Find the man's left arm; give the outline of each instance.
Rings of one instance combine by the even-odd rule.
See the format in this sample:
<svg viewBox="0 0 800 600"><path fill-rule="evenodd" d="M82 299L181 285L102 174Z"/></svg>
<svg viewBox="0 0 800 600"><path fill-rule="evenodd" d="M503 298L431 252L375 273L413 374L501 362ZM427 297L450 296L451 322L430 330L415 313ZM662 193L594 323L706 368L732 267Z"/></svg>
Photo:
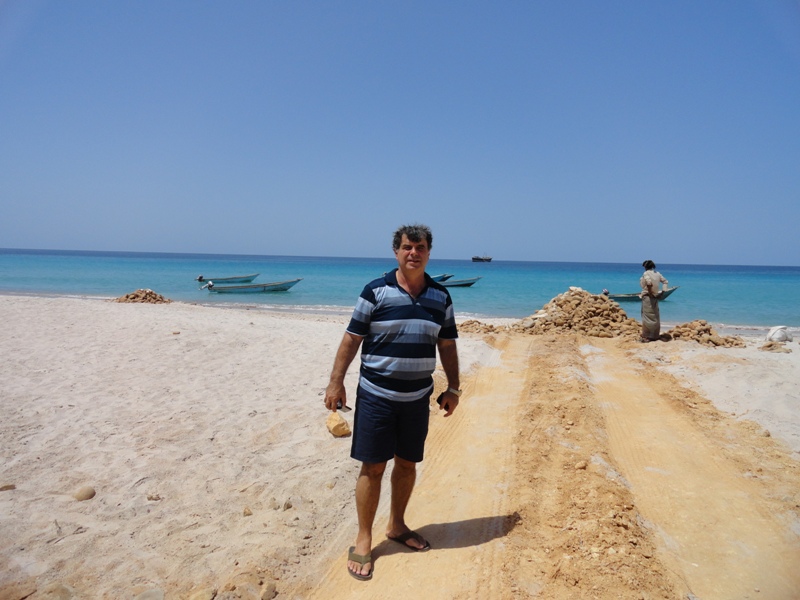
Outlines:
<svg viewBox="0 0 800 600"><path fill-rule="evenodd" d="M460 386L459 364L456 341L455 339L439 339L437 343L440 358L447 380L449 388L459 390ZM450 416L454 411L458 405L459 399L458 395L446 391L442 404L442 408L446 409L445 417Z"/></svg>

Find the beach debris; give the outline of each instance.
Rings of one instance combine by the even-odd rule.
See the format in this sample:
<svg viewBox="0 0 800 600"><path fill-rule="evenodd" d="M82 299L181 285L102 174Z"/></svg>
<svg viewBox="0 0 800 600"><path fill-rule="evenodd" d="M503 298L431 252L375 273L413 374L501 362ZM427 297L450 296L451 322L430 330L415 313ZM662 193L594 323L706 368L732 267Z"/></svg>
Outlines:
<svg viewBox="0 0 800 600"><path fill-rule="evenodd" d="M491 333L505 331L510 331L536 335L548 333L569 332L581 333L588 336L609 338L624 336L638 336L641 327L635 319L629 318L619 304L602 295L592 294L578 287L570 287L568 291L556 296L535 313L507 327L499 327L483 324L477 321L466 321L458 327L460 331L480 333Z"/></svg>
<svg viewBox="0 0 800 600"><path fill-rule="evenodd" d="M5 491L11 491L16 489L16 485L14 484L8 484L0 486L0 492Z"/></svg>
<svg viewBox="0 0 800 600"><path fill-rule="evenodd" d="M76 491L73 495L74 498L79 501L85 501L93 498L97 494L94 488L90 486L83 486Z"/></svg>
<svg viewBox="0 0 800 600"><path fill-rule="evenodd" d="M779 353L791 353L792 349L786 347L784 342L776 341L769 341L762 345L758 350Z"/></svg>
<svg viewBox="0 0 800 600"><path fill-rule="evenodd" d="M777 326L771 328L768 333L766 337L766 341L782 342L793 341L793 338L791 334L788 330L786 326Z"/></svg>
<svg viewBox="0 0 800 600"><path fill-rule="evenodd" d="M243 510L243 516L246 517L252 516L253 514L252 510L249 507L245 506Z"/></svg>
<svg viewBox="0 0 800 600"><path fill-rule="evenodd" d="M149 289L139 289L133 292L115 299L114 302L121 303L142 303L159 304L170 303L173 301Z"/></svg>
<svg viewBox="0 0 800 600"><path fill-rule="evenodd" d="M721 336L704 320L696 320L686 323L677 325L666 333L674 339L689 341L696 341L707 346L720 347L745 347L746 345L743 339L737 336Z"/></svg>
<svg viewBox="0 0 800 600"><path fill-rule="evenodd" d="M351 435L351 430L349 425L345 419L337 412L331 412L327 419L326 425L331 434L337 437L346 437Z"/></svg>

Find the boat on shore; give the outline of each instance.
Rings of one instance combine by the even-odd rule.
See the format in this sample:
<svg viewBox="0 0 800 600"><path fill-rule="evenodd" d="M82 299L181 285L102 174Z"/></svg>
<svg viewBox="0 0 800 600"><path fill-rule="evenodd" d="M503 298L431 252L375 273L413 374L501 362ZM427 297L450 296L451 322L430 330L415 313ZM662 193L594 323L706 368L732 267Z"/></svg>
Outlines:
<svg viewBox="0 0 800 600"><path fill-rule="evenodd" d="M196 281L201 282L211 282L211 281L219 283L251 283L260 273L256 273L254 274L237 276L221 277L206 277L200 274L196 279Z"/></svg>
<svg viewBox="0 0 800 600"><path fill-rule="evenodd" d="M483 277L479 277L457 280L451 280L445 281L440 284L446 287L470 287Z"/></svg>
<svg viewBox="0 0 800 600"><path fill-rule="evenodd" d="M641 300L640 293L620 294L612 294L604 294L610 299L618 302L623 301L637 301ZM657 296L657 300L664 300L681 286L675 286L663 291Z"/></svg>
<svg viewBox="0 0 800 600"><path fill-rule="evenodd" d="M492 261L492 257L487 255L479 256L478 257L477 255L472 257L472 262L490 262Z"/></svg>
<svg viewBox="0 0 800 600"><path fill-rule="evenodd" d="M278 282L272 282L256 284L236 285L216 285L215 281L210 281L199 289L208 289L209 292L224 293L252 293L273 292L286 291L298 283L302 278Z"/></svg>

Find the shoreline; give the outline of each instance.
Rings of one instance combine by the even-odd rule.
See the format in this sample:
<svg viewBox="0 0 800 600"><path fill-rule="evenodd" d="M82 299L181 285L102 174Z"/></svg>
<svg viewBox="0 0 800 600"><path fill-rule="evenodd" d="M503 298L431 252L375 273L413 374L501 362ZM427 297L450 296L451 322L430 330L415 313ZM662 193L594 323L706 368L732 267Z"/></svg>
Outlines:
<svg viewBox="0 0 800 600"><path fill-rule="evenodd" d="M329 316L349 319L353 307L307 305L293 305L287 306L240 302L213 302L172 300L173 303L213 308L249 310L268 313ZM769 326L744 324L732 324L708 321L710 325L722 336L738 336L752 340L763 340L771 328L782 323ZM68 298L98 301L112 301L116 298L109 296L95 296L91 295L0 291L0 296L46 298ZM468 320L476 320L488 324L499 326L511 325L531 315L521 317L487 316L456 312L456 319L459 324ZM662 333L684 322L662 320ZM632 313L626 310L628 316L640 322L639 312ZM789 326L789 330L794 334L799 328ZM624 311L627 305L621 305ZM529 313L534 314L538 308Z"/></svg>

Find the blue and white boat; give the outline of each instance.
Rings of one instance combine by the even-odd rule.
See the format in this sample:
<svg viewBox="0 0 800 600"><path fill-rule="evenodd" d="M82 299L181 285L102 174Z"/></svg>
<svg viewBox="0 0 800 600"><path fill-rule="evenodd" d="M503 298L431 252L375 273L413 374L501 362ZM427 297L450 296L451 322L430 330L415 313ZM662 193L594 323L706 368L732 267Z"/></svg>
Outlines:
<svg viewBox="0 0 800 600"><path fill-rule="evenodd" d="M220 277L206 277L200 274L196 279L197 282L209 282L211 281L219 283L251 283L260 273L256 273L254 274L238 276Z"/></svg>
<svg viewBox="0 0 800 600"><path fill-rule="evenodd" d="M254 293L271 292L286 291L298 283L302 278L278 282L272 282L256 284L236 285L217 285L214 281L210 281L199 289L208 289L209 292L222 293Z"/></svg>
<svg viewBox="0 0 800 600"><path fill-rule="evenodd" d="M451 280L440 283L445 287L470 287L480 279L483 278L479 276L472 278L457 280Z"/></svg>

